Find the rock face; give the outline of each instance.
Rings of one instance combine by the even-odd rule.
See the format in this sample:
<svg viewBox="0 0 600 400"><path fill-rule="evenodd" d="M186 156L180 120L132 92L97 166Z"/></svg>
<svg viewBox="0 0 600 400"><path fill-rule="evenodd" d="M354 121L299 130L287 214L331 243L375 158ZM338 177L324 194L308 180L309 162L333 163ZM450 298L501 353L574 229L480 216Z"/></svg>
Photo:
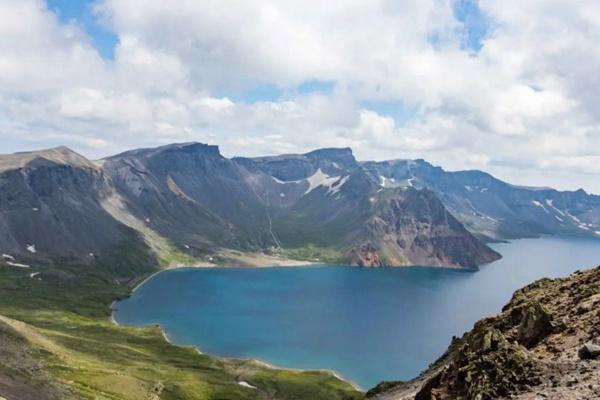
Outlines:
<svg viewBox="0 0 600 400"><path fill-rule="evenodd" d="M517 291L499 315L479 321L472 330L459 339L455 338L446 353L426 371L413 381L405 382L384 382L367 393L367 399L392 400L466 399L470 400L513 399L600 399L600 281L600 267L587 271L577 272L568 278L555 280L543 279Z"/></svg>
<svg viewBox="0 0 600 400"><path fill-rule="evenodd" d="M480 242L452 216L431 190L408 187L383 188L355 159L350 149L323 149L303 154L253 158L224 158L217 147L199 143L184 143L125 152L94 163L65 148L4 156L0 156L0 251L7 254L52 253L82 257L93 257L107 252L133 235L157 252L174 247L190 256L211 258L221 250L262 251L306 251L314 248L326 250L336 262L367 266L429 265L473 268L499 258L498 254Z"/></svg>
<svg viewBox="0 0 600 400"><path fill-rule="evenodd" d="M367 243L356 247L349 252L348 258L352 264L362 267L379 267L386 266L380 258L377 249L371 243Z"/></svg>
<svg viewBox="0 0 600 400"><path fill-rule="evenodd" d="M397 265L412 264L427 266L438 266L457 265L474 268L478 265L497 260L500 256L469 233L447 210L433 192L426 189L401 188L378 192L372 198L373 213L369 218L366 225L373 242L378 244L379 259L386 265Z"/></svg>

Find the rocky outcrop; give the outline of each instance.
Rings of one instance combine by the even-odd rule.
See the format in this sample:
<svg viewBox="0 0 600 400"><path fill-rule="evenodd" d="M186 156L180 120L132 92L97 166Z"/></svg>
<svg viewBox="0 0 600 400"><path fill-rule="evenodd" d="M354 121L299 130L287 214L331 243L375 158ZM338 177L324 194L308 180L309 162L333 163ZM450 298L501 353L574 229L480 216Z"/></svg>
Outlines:
<svg viewBox="0 0 600 400"><path fill-rule="evenodd" d="M351 250L347 256L350 264L353 265L363 267L380 267L385 265L381 259L377 250L371 243L366 243L355 248Z"/></svg>
<svg viewBox="0 0 600 400"><path fill-rule="evenodd" d="M472 330L459 339L455 338L446 353L426 371L413 381L382 383L367 393L367 399L390 400L431 400L454 399L477 400L508 399L600 399L600 310L600 267L587 271L577 272L568 278L551 280L543 279L517 291L499 315L479 321Z"/></svg>
<svg viewBox="0 0 600 400"><path fill-rule="evenodd" d="M426 189L420 190L410 188L392 189L377 192L370 199L373 211L367 222L367 228L380 256L381 262L386 265L459 266L469 268L475 268L479 265L500 259L499 254L483 244L468 231L447 210L433 192Z"/></svg>

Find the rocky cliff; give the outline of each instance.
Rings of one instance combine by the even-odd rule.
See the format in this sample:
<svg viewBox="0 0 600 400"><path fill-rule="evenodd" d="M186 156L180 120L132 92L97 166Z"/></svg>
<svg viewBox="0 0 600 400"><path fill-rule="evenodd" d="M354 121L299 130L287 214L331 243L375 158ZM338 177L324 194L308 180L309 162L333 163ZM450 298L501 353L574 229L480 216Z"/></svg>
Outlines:
<svg viewBox="0 0 600 400"><path fill-rule="evenodd" d="M508 399L575 399L588 400L600 398L600 267L576 273L565 279L542 279L516 292L500 314L477 322L472 330L460 338L455 338L446 353L415 380L407 382L384 382L367 393L367 399L388 400L431 400L454 399L477 400Z"/></svg>
<svg viewBox="0 0 600 400"><path fill-rule="evenodd" d="M464 228L462 224L446 209L438 198L430 190L416 190L412 188L402 188L376 192L371 199L373 211L365 224L370 241L351 251L351 263L364 266L401 265L446 266L457 265L474 268L479 265L497 260L500 255L482 243Z"/></svg>

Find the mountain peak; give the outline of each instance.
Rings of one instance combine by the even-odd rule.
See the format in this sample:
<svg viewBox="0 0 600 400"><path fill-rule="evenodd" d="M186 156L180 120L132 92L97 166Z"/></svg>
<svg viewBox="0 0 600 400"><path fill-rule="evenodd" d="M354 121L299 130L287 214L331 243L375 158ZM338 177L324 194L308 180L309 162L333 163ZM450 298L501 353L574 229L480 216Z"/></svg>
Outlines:
<svg viewBox="0 0 600 400"><path fill-rule="evenodd" d="M346 157L354 159L353 153L351 148L347 147L343 148L325 148L314 150L304 154L308 157L323 158L335 158Z"/></svg>
<svg viewBox="0 0 600 400"><path fill-rule="evenodd" d="M107 158L110 159L128 157L137 157L150 158L161 154L178 152L188 154L199 154L217 157L221 157L219 146L206 144L198 142L185 142L183 143L175 143L152 148L143 148L127 151Z"/></svg>
<svg viewBox="0 0 600 400"><path fill-rule="evenodd" d="M21 152L4 155L0 155L0 171L23 168L27 166L32 166L33 163L40 160L62 165L70 165L80 167L85 167L96 168L93 163L80 154L65 146L26 152Z"/></svg>

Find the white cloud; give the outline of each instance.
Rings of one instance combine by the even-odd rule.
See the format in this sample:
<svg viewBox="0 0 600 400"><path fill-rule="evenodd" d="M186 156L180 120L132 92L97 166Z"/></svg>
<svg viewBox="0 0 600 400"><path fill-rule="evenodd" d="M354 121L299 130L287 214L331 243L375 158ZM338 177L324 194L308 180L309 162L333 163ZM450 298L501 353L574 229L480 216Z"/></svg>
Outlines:
<svg viewBox="0 0 600 400"><path fill-rule="evenodd" d="M491 25L478 54L461 48L465 28L453 17L453 0L350 0L342 2L270 1L181 0L175 4L159 0L103 0L96 4L97 13L119 37L114 60L102 60L81 26L75 23L61 24L42 0L0 0L0 26L0 140L7 145L2 152L65 144L94 157L130 148L178 141L199 140L220 144L226 154L254 155L279 152L304 151L323 146L352 146L359 158L425 158L449 168L483 168L516 183L548 185L570 188L581 186L600 193L600 184L594 175L600 173L600 108L596 103L600 89L600 4L594 0L574 2L535 0L525 2L482 0L478 4ZM389 116L365 107L363 101L396 101L416 105L417 113L401 124ZM233 94L263 84L275 85L285 93L281 100L249 103L234 100ZM297 85L312 80L336 82L332 93L298 94Z"/></svg>

